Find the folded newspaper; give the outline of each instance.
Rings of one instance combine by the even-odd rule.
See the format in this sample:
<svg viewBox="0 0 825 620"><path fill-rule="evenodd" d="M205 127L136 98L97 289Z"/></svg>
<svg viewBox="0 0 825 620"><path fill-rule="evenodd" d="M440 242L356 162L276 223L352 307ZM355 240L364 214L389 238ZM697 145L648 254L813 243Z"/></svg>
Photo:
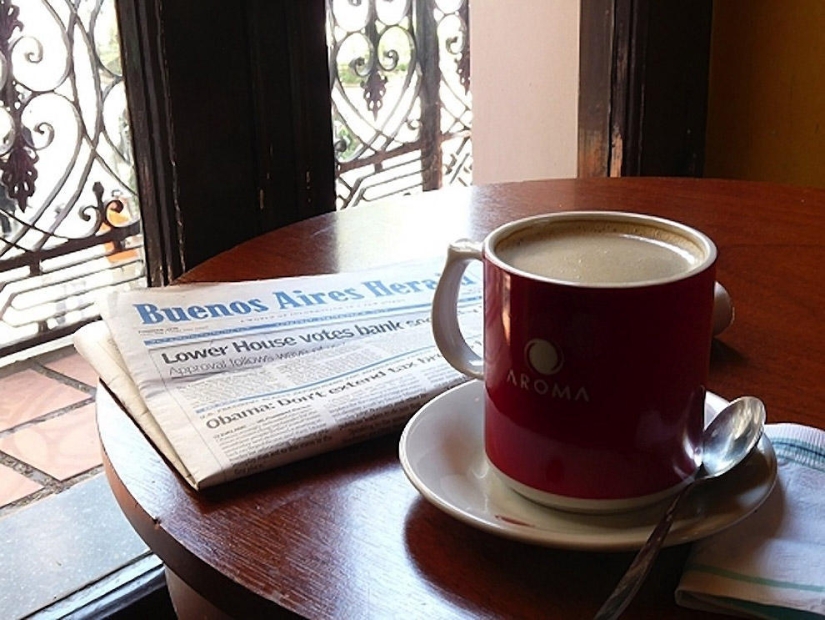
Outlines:
<svg viewBox="0 0 825 620"><path fill-rule="evenodd" d="M367 271L233 283L195 284L113 292L99 303L102 320L80 328L73 339L78 352L87 359L154 445L194 488L205 488L398 429L425 401L467 378L448 366L434 344L429 322L432 297L444 260L434 259ZM481 278L476 263L466 272L459 295L459 315L462 328L471 346L480 348Z"/></svg>

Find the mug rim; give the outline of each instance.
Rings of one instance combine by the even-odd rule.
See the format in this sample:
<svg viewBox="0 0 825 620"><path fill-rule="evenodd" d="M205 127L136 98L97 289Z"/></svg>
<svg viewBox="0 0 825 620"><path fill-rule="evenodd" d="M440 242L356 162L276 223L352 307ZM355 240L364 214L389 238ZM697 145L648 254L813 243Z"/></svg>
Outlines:
<svg viewBox="0 0 825 620"><path fill-rule="evenodd" d="M631 289L655 286L686 280L713 266L718 256L718 251L714 242L704 233L688 225L662 217L626 211L590 210L586 211L566 211L540 214L512 221L499 226L487 235L482 244L483 257L504 271L536 281L584 289ZM653 226L688 238L703 250L705 255L698 263L687 270L671 276L638 281L601 283L595 282L578 282L545 276L520 269L504 261L495 250L495 246L501 238L542 221L574 222L579 221L599 221L625 223Z"/></svg>

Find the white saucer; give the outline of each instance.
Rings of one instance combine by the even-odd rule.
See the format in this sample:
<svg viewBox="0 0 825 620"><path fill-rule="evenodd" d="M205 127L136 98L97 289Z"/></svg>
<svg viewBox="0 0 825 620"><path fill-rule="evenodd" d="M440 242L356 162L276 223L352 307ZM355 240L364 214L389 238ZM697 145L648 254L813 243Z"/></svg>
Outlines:
<svg viewBox="0 0 825 620"><path fill-rule="evenodd" d="M402 467L412 483L425 498L441 510L470 525L492 533L530 543L561 548L593 550L633 550L642 546L665 509L663 503L630 512L601 515L590 515L559 511L535 503L510 490L492 471L483 451L483 384L477 380L456 387L435 398L415 414L402 433L399 450ZM685 499L665 544L671 545L692 541L715 533L739 521L755 510L768 496L775 482L777 473L776 455L765 434L747 461L722 478L699 486ZM728 402L709 392L706 401L706 423L716 415Z"/></svg>

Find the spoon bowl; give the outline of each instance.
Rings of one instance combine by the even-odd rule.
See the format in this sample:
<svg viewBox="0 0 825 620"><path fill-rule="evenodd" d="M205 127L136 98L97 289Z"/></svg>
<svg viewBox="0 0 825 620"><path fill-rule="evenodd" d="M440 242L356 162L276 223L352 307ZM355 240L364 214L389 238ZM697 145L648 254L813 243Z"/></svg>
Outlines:
<svg viewBox="0 0 825 620"><path fill-rule="evenodd" d="M726 473L738 464L753 450L762 434L766 418L766 410L761 400L751 396L744 396L733 401L714 418L705 430L702 439L702 462L697 476L702 476L703 479L717 477Z"/></svg>
<svg viewBox="0 0 825 620"><path fill-rule="evenodd" d="M595 616L595 620L611 620L617 618L630 602L647 576L672 525L681 499L698 483L724 475L746 459L758 442L763 432L766 416L764 404L757 397L745 396L733 401L714 418L702 434L702 462L693 479L675 495L662 517L616 587Z"/></svg>

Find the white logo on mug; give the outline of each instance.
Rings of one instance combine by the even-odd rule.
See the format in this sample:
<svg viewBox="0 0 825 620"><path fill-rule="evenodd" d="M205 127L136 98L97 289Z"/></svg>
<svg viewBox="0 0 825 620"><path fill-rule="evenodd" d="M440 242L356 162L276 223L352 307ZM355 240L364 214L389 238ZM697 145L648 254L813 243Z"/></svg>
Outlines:
<svg viewBox="0 0 825 620"><path fill-rule="evenodd" d="M564 361L563 355L560 349L550 342L542 339L531 339L525 346L524 352L527 362L531 369L540 374L548 376L555 374L560 370L563 365Z"/></svg>
<svg viewBox="0 0 825 620"><path fill-rule="evenodd" d="M519 389L532 392L542 396L577 402L590 402L590 395L585 387L577 387L566 384L535 377L523 372L517 373L511 368L507 373L506 381ZM552 343L542 339L532 339L524 346L524 356L528 366L534 375L550 376L559 372L564 364L564 357L560 348Z"/></svg>

